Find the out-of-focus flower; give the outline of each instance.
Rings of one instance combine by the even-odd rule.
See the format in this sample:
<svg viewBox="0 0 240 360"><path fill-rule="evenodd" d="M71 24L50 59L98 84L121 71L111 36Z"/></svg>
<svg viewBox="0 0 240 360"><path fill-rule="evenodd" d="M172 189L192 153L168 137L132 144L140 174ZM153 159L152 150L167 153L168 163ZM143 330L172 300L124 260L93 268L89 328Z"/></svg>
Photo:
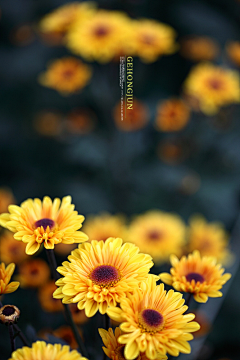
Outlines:
<svg viewBox="0 0 240 360"><path fill-rule="evenodd" d="M45 312L59 312L63 310L63 306L61 301L53 298L53 294L54 292L57 288L54 281L50 281L47 283L39 289L38 296L41 306Z"/></svg>
<svg viewBox="0 0 240 360"><path fill-rule="evenodd" d="M62 6L56 9L52 12L44 16L40 23L40 30L45 33L57 33L63 35L65 34L76 20L83 22L87 19L91 18L91 17L96 10L93 2L85 2L81 3L77 2L72 2L74 3L69 3Z"/></svg>
<svg viewBox="0 0 240 360"><path fill-rule="evenodd" d="M62 115L58 113L50 111L45 111L40 113L35 117L34 126L37 132L41 135L52 137L53 136L59 136L62 130Z"/></svg>
<svg viewBox="0 0 240 360"><path fill-rule="evenodd" d="M127 42L126 47L129 51L132 54L140 57L142 61L147 63L156 61L160 56L164 55L168 55L174 53L178 47L175 42L176 34L172 27L154 20L142 19L144 20L132 21L132 32Z"/></svg>
<svg viewBox="0 0 240 360"><path fill-rule="evenodd" d="M91 77L92 73L91 68L80 60L73 57L65 57L51 62L48 67L47 71L39 75L39 81L41 85L42 85L56 90L63 95L69 95L77 92L87 85Z"/></svg>
<svg viewBox="0 0 240 360"><path fill-rule="evenodd" d="M185 225L178 215L166 213L156 210L157 211L150 211L142 215L137 216L132 222L129 227L128 236L128 241L132 242L138 246L142 252L150 254L153 258L154 262L158 264L168 260L170 254L174 253L178 255L182 253L182 248L185 243L185 234L186 232Z"/></svg>
<svg viewBox="0 0 240 360"><path fill-rule="evenodd" d="M66 38L66 43L72 52L80 55L88 61L98 61L101 63L105 63L111 61L116 55L120 53L124 47L125 42L129 40L131 25L131 21L124 13L113 11L99 10L90 18L83 22L81 21L75 23L71 28Z"/></svg>
<svg viewBox="0 0 240 360"><path fill-rule="evenodd" d="M10 282L11 278L12 275L15 269L15 264L13 263L10 264L6 267L4 263L2 262L0 265L0 295L14 292L15 291L16 291L20 284L19 282Z"/></svg>
<svg viewBox="0 0 240 360"><path fill-rule="evenodd" d="M221 297L222 293L219 291L226 282L231 278L231 274L227 273L223 275L224 270L214 257L201 257L199 251L195 250L193 253L188 255L188 257L184 256L179 260L175 255L171 255L170 260L173 267L170 269L171 274L163 273L159 275L161 280L167 284L173 286L178 291L193 293L194 299L198 302L205 303L208 299L208 297Z"/></svg>
<svg viewBox="0 0 240 360"><path fill-rule="evenodd" d="M39 258L35 258L37 259L30 259L19 265L19 273L16 278L20 281L21 287L39 287L45 284L48 280L50 276L50 270L48 264L43 260Z"/></svg>
<svg viewBox="0 0 240 360"><path fill-rule="evenodd" d="M82 357L80 353L75 350L71 351L68 345L63 346L60 344L48 344L43 341L38 341L33 343L31 347L25 347L18 349L12 353L10 360L49 360L47 359L56 360L88 360L84 357Z"/></svg>
<svg viewBox="0 0 240 360"><path fill-rule="evenodd" d="M187 156L188 154L186 148L186 146L180 142L169 140L162 140L158 145L157 149L157 153L160 159L164 162L173 165L177 164L184 160Z"/></svg>
<svg viewBox="0 0 240 360"><path fill-rule="evenodd" d="M52 334L57 337L63 340L73 349L77 349L78 347L78 345L76 341L72 330L70 326L61 326L61 327L55 330L54 330Z"/></svg>
<svg viewBox="0 0 240 360"><path fill-rule="evenodd" d="M25 245L23 242L19 242L14 239L13 234L9 231L4 231L2 235L1 233L0 239L1 259L1 260L7 264L11 263L12 262L16 264L18 264L27 259L28 256L25 252Z"/></svg>
<svg viewBox="0 0 240 360"><path fill-rule="evenodd" d="M148 107L142 102L134 98L133 101L133 107L128 109L128 107L124 100L123 103L119 102L115 107L113 113L115 123L118 129L124 131L135 131L141 129L145 127L148 121L150 116Z"/></svg>
<svg viewBox="0 0 240 360"><path fill-rule="evenodd" d="M70 254L72 250L76 249L77 245L78 244L66 244L60 243L55 246L54 250L58 255L63 256L68 255Z"/></svg>
<svg viewBox="0 0 240 360"><path fill-rule="evenodd" d="M201 179L198 173L194 172L191 172L183 177L179 185L179 192L180 192L187 195L191 195L196 193L199 189L201 185Z"/></svg>
<svg viewBox="0 0 240 360"><path fill-rule="evenodd" d="M209 223L201 216L195 216L190 219L190 225L188 233L189 241L188 248L189 252L196 250L200 251L201 256L213 256L217 258L217 261L227 264L232 260L233 256L228 249L228 239L229 237L222 224L215 222Z"/></svg>
<svg viewBox="0 0 240 360"><path fill-rule="evenodd" d="M76 243L80 243L88 240L87 235L82 232L77 230L81 228L84 220L84 216L78 214L74 209L75 205L71 204L71 196L67 196L62 199L62 204L59 198L55 198L53 202L48 196L45 196L42 202L39 198L29 199L22 203L20 207L15 205L9 206L9 213L4 213L0 215L0 225L7 228L14 233L14 238L27 244L26 249L26 253L30 255L34 254L40 247L43 242L45 249L53 249L55 244L62 243L69 244Z"/></svg>
<svg viewBox="0 0 240 360"><path fill-rule="evenodd" d="M191 60L196 61L210 61L216 58L219 53L219 48L215 41L212 39L207 37L203 37L191 36L192 37L188 37L181 40L181 45L180 52L182 56Z"/></svg>
<svg viewBox="0 0 240 360"><path fill-rule="evenodd" d="M102 347L105 353L110 359L115 360L125 360L124 351L125 345L118 343L118 337L124 334L118 326L116 329L115 327L115 334L111 328L107 331L103 329L99 329L99 332L103 342L106 347ZM139 356L134 360L149 360L144 353L140 353ZM167 356L163 355L157 355L156 360L167 360Z"/></svg>
<svg viewBox="0 0 240 360"><path fill-rule="evenodd" d="M78 249L74 250L69 257L69 262L65 261L62 266L57 268L58 272L65 276L55 282L59 287L54 293L54 298L58 299L62 299L63 303L77 303L80 310L85 309L86 315L91 318L99 309L101 314L105 314L108 306L115 306L133 290L133 288L138 286L139 282L147 278L148 273L153 264L149 255L139 253L139 249L135 245L127 243L122 245L122 239L118 238L108 238L105 242L93 240L89 243L79 245Z"/></svg>
<svg viewBox="0 0 240 360"><path fill-rule="evenodd" d="M67 115L66 122L66 127L67 131L73 134L86 134L92 131L94 127L96 121L96 117L94 113L92 111L85 109L76 109Z"/></svg>
<svg viewBox="0 0 240 360"><path fill-rule="evenodd" d="M15 45L21 46L25 46L28 45L34 41L35 35L32 26L28 24L24 24L15 29L11 32L10 37L11 42Z"/></svg>
<svg viewBox="0 0 240 360"><path fill-rule="evenodd" d="M18 321L20 315L20 311L16 306L12 305L6 305L1 308L0 309L0 322L4 324L8 324L15 323Z"/></svg>
<svg viewBox="0 0 240 360"><path fill-rule="evenodd" d="M195 338L207 335L211 327L211 324L206 315L205 312L201 311L197 310L199 311L193 311L193 312L195 315L195 321L199 323L200 327L200 329L199 330L195 332L194 337L195 335Z"/></svg>
<svg viewBox="0 0 240 360"><path fill-rule="evenodd" d="M73 321L77 324L82 324L88 321L89 319L86 315L84 310L79 310L76 303L71 303L73 304L69 304L69 306L73 319Z"/></svg>
<svg viewBox="0 0 240 360"><path fill-rule="evenodd" d="M124 355L126 359L131 360L136 358L141 352L145 352L146 356L150 359L156 359L158 355L165 355L168 353L173 356L179 356L179 352L186 353L190 353L191 349L188 341L194 338L190 333L199 330L199 324L192 321L196 315L192 314L182 315L188 308L184 303L185 301L180 293L175 292L172 290L166 292L163 284L156 285L156 276L149 275L148 280L141 283L140 288L121 301L120 308L116 307L112 307L108 308L107 313L113 320L121 322L120 328L125 333L118 338L119 344L125 344Z"/></svg>
<svg viewBox="0 0 240 360"><path fill-rule="evenodd" d="M16 201L11 190L9 188L5 188L3 187L1 188L0 189L0 214L5 212L8 211L8 206L12 204L15 204L15 200Z"/></svg>
<svg viewBox="0 0 240 360"><path fill-rule="evenodd" d="M227 43L226 50L228 55L233 62L238 66L240 66L240 42L234 41Z"/></svg>
<svg viewBox="0 0 240 360"><path fill-rule="evenodd" d="M227 69L207 63L200 63L192 69L184 84L184 90L186 95L196 99L201 110L208 115L212 115L218 112L220 107L234 103L240 102L239 73L235 71Z"/></svg>
<svg viewBox="0 0 240 360"><path fill-rule="evenodd" d="M190 117L190 113L189 108L182 100L178 99L169 99L160 103L157 108L156 121L156 126L157 130L166 132L173 131L178 131L182 129L186 126L188 122Z"/></svg>
<svg viewBox="0 0 240 360"><path fill-rule="evenodd" d="M111 215L107 213L103 213L96 216L89 216L84 224L84 231L88 236L90 240L95 240L99 241L101 240L106 241L110 237L120 237L126 240L126 225L124 217L120 215Z"/></svg>

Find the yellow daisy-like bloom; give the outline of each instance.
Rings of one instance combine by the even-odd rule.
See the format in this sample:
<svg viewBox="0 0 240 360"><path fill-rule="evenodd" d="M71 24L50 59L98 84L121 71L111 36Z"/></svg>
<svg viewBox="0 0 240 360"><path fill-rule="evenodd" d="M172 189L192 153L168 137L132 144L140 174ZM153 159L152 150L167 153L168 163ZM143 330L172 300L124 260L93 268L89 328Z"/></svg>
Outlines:
<svg viewBox="0 0 240 360"><path fill-rule="evenodd" d="M181 99L167 99L159 104L157 108L156 122L156 126L157 130L166 132L173 131L178 131L182 129L186 126L188 122L190 117L190 113L189 108Z"/></svg>
<svg viewBox="0 0 240 360"><path fill-rule="evenodd" d="M84 224L83 230L89 237L89 239L94 240L100 241L101 240L106 241L110 237L117 237L126 238L126 226L124 217L120 215L111 215L107 213L103 213L96 216L89 216Z"/></svg>
<svg viewBox="0 0 240 360"><path fill-rule="evenodd" d="M158 263L158 264L168 260L171 253L178 255L182 254L182 248L185 243L185 234L186 230L185 225L178 215L166 213L156 210L154 211L150 211L142 215L137 216L132 222L129 227L128 236L128 241L132 242L138 246L142 252L150 254L153 258L154 262Z"/></svg>
<svg viewBox="0 0 240 360"><path fill-rule="evenodd" d="M110 307L106 312L113 320L121 322L120 328L125 333L118 338L119 344L125 344L124 355L127 360L135 359L142 351L150 360L157 359L159 355L165 355L168 353L174 356L178 356L179 352L186 353L190 353L191 349L188 343L193 337L190 333L199 330L199 324L192 321L196 315L192 314L182 315L189 308L184 303L185 301L180 293L171 290L166 292L163 284L156 285L156 276L150 275L146 281L141 283L140 289L136 289L135 293L122 300L120 306L122 308Z"/></svg>
<svg viewBox="0 0 240 360"><path fill-rule="evenodd" d="M62 204L59 198L55 198L53 202L47 195L42 202L39 198L29 199L22 203L21 206L11 205L9 207L9 213L0 214L0 224L14 233L14 239L27 243L26 252L29 255L35 254L43 243L46 249L53 249L55 244L62 243L67 244L80 243L88 240L88 236L79 230L82 226L84 219L84 215L78 215L78 211L74 211L74 206L71 202L71 196L67 196L62 199Z"/></svg>
<svg viewBox="0 0 240 360"><path fill-rule="evenodd" d="M85 87L91 77L92 72L89 66L85 64L80 60L72 57L65 57L54 61L50 64L46 72L40 74L39 79L40 84L47 87L54 89L58 91L63 95L68 95L77 92Z"/></svg>
<svg viewBox="0 0 240 360"><path fill-rule="evenodd" d="M82 22L86 19L90 18L95 11L96 11L95 6L93 2L85 2L81 3L77 2L72 2L74 3L69 3L65 5L61 6L49 14L48 14L41 20L40 25L40 30L45 33L53 33L57 32L58 33L65 34L69 29L72 24L77 20Z"/></svg>
<svg viewBox="0 0 240 360"><path fill-rule="evenodd" d="M143 19L145 20L134 21L132 25L132 33L128 40L126 45L129 50L133 54L139 56L141 60L147 63L156 61L160 56L165 55L171 54L175 52L177 48L175 41L176 34L172 27L162 23L152 20Z"/></svg>
<svg viewBox="0 0 240 360"><path fill-rule="evenodd" d="M95 60L104 63L111 61L117 54L121 53L122 49L125 48L124 44L131 30L131 21L124 13L113 11L100 10L89 19L83 22L80 21L75 23L70 30L66 37L66 43L70 50L89 61L93 61Z"/></svg>
<svg viewBox="0 0 240 360"><path fill-rule="evenodd" d="M125 360L124 351L125 345L119 344L118 339L123 333L119 327L118 327L116 328L115 329L115 334L111 328L107 331L103 329L99 329L99 332L103 342L106 347L102 347L104 352L110 359L115 360ZM145 353L140 353L136 359L134 360L148 360L147 355L146 357ZM167 356L165 355L158 355L155 360L167 360Z"/></svg>
<svg viewBox="0 0 240 360"><path fill-rule="evenodd" d="M19 282L10 282L11 278L12 275L15 269L15 264L13 263L10 264L6 267L4 263L2 262L0 265L0 295L14 292L15 291L16 291L20 284Z"/></svg>
<svg viewBox="0 0 240 360"><path fill-rule="evenodd" d="M77 303L80 310L85 309L86 315L91 318L99 309L101 314L105 314L108 306L115 306L124 298L138 286L139 282L147 278L148 273L153 264L149 255L139 253L139 248L132 244L126 243L122 245L122 239L118 238L110 238L105 241L98 241L94 240L89 243L79 245L78 249L74 250L68 258L70 260L64 262L62 267L57 268L58 272L64 276L55 283L60 287L54 292L53 297L57 299L62 299L62 303Z"/></svg>
<svg viewBox="0 0 240 360"><path fill-rule="evenodd" d="M219 291L226 282L231 278L231 274L227 273L223 275L224 269L221 264L217 264L216 258L212 257L201 257L199 251L195 250L193 253L188 255L188 257L184 256L179 260L175 255L171 255L170 260L173 267L170 269L171 274L163 273L159 275L161 280L165 283L174 287L177 291L188 292L194 294L194 299L198 302L205 303L208 299L208 297L221 297L222 293Z"/></svg>
<svg viewBox="0 0 240 360"><path fill-rule="evenodd" d="M71 351L69 346L63 346L60 344L48 344L43 341L38 341L33 343L31 347L25 347L18 349L12 353L10 360L87 360L86 358L81 356L82 355L75 350Z"/></svg>
<svg viewBox="0 0 240 360"><path fill-rule="evenodd" d="M240 42L234 41L227 43L226 50L228 55L233 62L238 66L240 66Z"/></svg>
<svg viewBox="0 0 240 360"><path fill-rule="evenodd" d="M227 264L233 259L233 255L231 253L228 249L228 237L229 237L222 224L215 222L209 223L201 216L194 216L190 221L190 227L188 233L189 242L188 246L189 252L196 250L200 252L201 256L213 256L217 258L217 261Z"/></svg>
<svg viewBox="0 0 240 360"><path fill-rule="evenodd" d="M213 115L218 112L219 108L222 106L240 102L240 88L239 86L240 80L238 72L213 65L209 63L200 63L193 68L185 82L184 89L186 95L194 98L198 101L198 105L201 110L208 115Z"/></svg>

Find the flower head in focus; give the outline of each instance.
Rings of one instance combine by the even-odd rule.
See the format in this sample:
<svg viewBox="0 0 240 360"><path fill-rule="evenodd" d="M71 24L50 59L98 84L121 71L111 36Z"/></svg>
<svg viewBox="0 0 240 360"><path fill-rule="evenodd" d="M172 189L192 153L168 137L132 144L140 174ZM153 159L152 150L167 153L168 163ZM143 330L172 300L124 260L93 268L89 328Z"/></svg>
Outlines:
<svg viewBox="0 0 240 360"><path fill-rule="evenodd" d="M137 358L142 351L150 360L157 359L159 355L165 355L168 353L173 356L178 356L180 352L188 354L191 350L188 340L194 339L191 332L197 331L199 327L198 323L192 321L196 315L191 314L183 315L188 308L184 303L185 301L180 293L171 290L166 292L163 284L156 285L156 276L149 275L147 281L141 283L140 289L136 289L135 293L122 300L120 307L110 307L107 312L111 319L121 322L120 329L125 333L119 336L118 341L121 344L125 344L124 355L127 360L131 360Z"/></svg>
<svg viewBox="0 0 240 360"><path fill-rule="evenodd" d="M212 256L216 257L218 262L219 260L221 263L228 264L233 258L233 256L228 249L228 237L229 237L222 224L216 222L209 223L201 216L195 216L190 219L190 226L188 232L189 243L188 246L189 252L196 250L200 251L201 256Z"/></svg>
<svg viewBox="0 0 240 360"><path fill-rule="evenodd" d="M14 292L15 291L16 291L20 284L19 282L10 282L11 278L12 275L15 269L15 264L13 263L9 264L6 268L5 263L1 262L3 263L0 263L0 295Z"/></svg>
<svg viewBox="0 0 240 360"><path fill-rule="evenodd" d="M80 60L76 58L72 57L67 57L58 59L50 63L46 72L40 74L39 79L40 84L46 87L48 87L56 90L63 95L69 95L77 92L86 86L90 79L92 74L91 68Z"/></svg>
<svg viewBox="0 0 240 360"><path fill-rule="evenodd" d="M67 196L62 199L62 204L59 198L55 198L53 202L47 195L42 202L39 198L25 200L20 206L12 205L9 206L9 213L4 213L0 215L0 225L7 228L14 233L14 239L27 243L26 252L29 255L35 254L43 243L46 249L53 249L55 244L63 243L66 244L80 243L88 240L87 235L80 231L77 231L82 227L82 223L84 220L84 216L80 215L74 209L75 205L71 204L71 196Z"/></svg>
<svg viewBox="0 0 240 360"><path fill-rule="evenodd" d="M210 61L216 58L219 52L219 48L215 41L213 39L206 37L202 37L193 36L182 39L181 44L180 52L182 56L191 60L196 61Z"/></svg>
<svg viewBox="0 0 240 360"><path fill-rule="evenodd" d="M23 242L19 242L14 239L13 234L13 233L7 230L1 234L0 239L1 259L4 263L8 264L12 262L16 264L20 264L22 261L26 260L28 256L25 252L25 245Z"/></svg>
<svg viewBox="0 0 240 360"><path fill-rule="evenodd" d="M68 258L69 261L65 261L62 266L57 268L58 272L64 276L55 282L59 287L53 294L55 299L62 299L63 303L77 303L80 310L85 309L87 317L92 317L99 310L101 314L105 314L108 306L115 306L124 298L137 287L141 280L146 279L149 271L153 264L149 255L139 253L139 248L132 244L128 243L122 244L122 239L118 238L110 238L105 241L98 241L94 240L89 243L79 245L78 249L74 250Z"/></svg>
<svg viewBox="0 0 240 360"><path fill-rule="evenodd" d="M219 291L226 282L231 278L231 274L227 273L223 275L224 269L221 264L217 264L216 258L210 257L201 257L199 251L195 250L193 253L188 255L188 257L184 256L179 260L175 255L171 255L170 260L173 267L170 269L171 274L163 273L159 275L161 280L165 283L174 287L178 291L192 293L197 302L205 303L208 299L208 297L221 297L222 293Z"/></svg>
<svg viewBox="0 0 240 360"><path fill-rule="evenodd" d="M190 117L190 113L189 108L182 100L178 99L169 99L160 103L157 108L156 122L156 126L157 130L166 132L177 131L181 130L186 126L188 122Z"/></svg>
<svg viewBox="0 0 240 360"><path fill-rule="evenodd" d="M156 210L154 211L150 211L142 215L137 215L130 224L128 234L128 241L129 241L137 245L141 251L150 254L153 258L154 262L158 264L168 261L170 253L178 255L182 253L182 248L185 243L185 234L186 230L185 225L179 216L174 214L166 213Z"/></svg>
<svg viewBox="0 0 240 360"><path fill-rule="evenodd" d="M107 331L104 329L99 329L99 332L103 342L106 347L102 347L106 355L112 360L125 360L124 351L125 345L118 343L118 339L123 333L119 327L115 328L115 334L111 328ZM150 360L146 357L145 353L140 353L136 359L134 360ZM155 360L167 360L167 356L163 355L158 355Z"/></svg>
<svg viewBox="0 0 240 360"><path fill-rule="evenodd" d="M82 357L80 353L75 350L71 351L69 346L63 346L60 344L48 344L43 341L38 341L33 343L31 347L26 347L20 348L13 352L9 360L51 360L88 360L84 357Z"/></svg>
<svg viewBox="0 0 240 360"><path fill-rule="evenodd" d="M148 63L156 61L159 57L163 55L167 55L171 54L175 52L177 48L175 41L176 34L172 27L154 20L142 19L144 20L132 21L132 31L131 35L128 40L126 46L130 53L140 57L142 61Z"/></svg>
<svg viewBox="0 0 240 360"><path fill-rule="evenodd" d="M184 91L187 96L196 100L201 111L209 115L214 115L223 106L240 102L240 90L239 83L240 81L238 72L213 65L209 63L201 63L193 67L184 84Z"/></svg>

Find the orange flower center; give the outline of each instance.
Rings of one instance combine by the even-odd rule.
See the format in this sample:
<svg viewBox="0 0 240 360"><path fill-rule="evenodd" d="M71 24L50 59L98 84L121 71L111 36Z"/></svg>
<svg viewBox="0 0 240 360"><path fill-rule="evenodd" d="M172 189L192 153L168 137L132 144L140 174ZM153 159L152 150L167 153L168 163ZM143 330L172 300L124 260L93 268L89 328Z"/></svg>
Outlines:
<svg viewBox="0 0 240 360"><path fill-rule="evenodd" d="M186 275L186 277L187 281L190 282L193 280L195 280L195 283L200 282L201 284L204 280L204 278L201 274L193 272Z"/></svg>
<svg viewBox="0 0 240 360"><path fill-rule="evenodd" d="M100 286L101 287L110 287L117 283L120 280L121 276L119 270L114 267L110 265L101 265L97 267L90 273L89 277L93 282L95 284Z"/></svg>
<svg viewBox="0 0 240 360"><path fill-rule="evenodd" d="M162 236L163 238L163 233L161 231L157 230L153 230L149 232L148 235L148 239L151 240L161 240Z"/></svg>
<svg viewBox="0 0 240 360"><path fill-rule="evenodd" d="M211 88L215 90L219 90L223 88L223 86L222 81L221 81L218 79L212 78L214 79L209 79L208 83Z"/></svg>
<svg viewBox="0 0 240 360"><path fill-rule="evenodd" d="M49 225L49 227L50 229L54 227L55 223L52 219L46 218L42 218L44 219L41 219L35 222L35 227L37 228L42 226L45 231Z"/></svg>
<svg viewBox="0 0 240 360"><path fill-rule="evenodd" d="M102 26L97 27L94 32L95 36L99 37L103 37L108 34L109 31L108 28L105 27L101 25Z"/></svg>
<svg viewBox="0 0 240 360"><path fill-rule="evenodd" d="M156 310L150 309L146 309L142 311L141 311L139 315L139 325L143 332L148 332L152 334L153 334L159 331L163 328L164 324L165 323L164 318L161 313L160 313Z"/></svg>

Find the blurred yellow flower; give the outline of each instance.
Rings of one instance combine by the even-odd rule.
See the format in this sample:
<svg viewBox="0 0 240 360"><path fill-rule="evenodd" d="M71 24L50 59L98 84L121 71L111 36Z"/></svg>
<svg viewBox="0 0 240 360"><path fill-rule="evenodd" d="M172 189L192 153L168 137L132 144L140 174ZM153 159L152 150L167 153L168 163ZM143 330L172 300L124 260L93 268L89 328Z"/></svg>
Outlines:
<svg viewBox="0 0 240 360"><path fill-rule="evenodd" d="M48 280L50 276L50 270L48 264L43 260L39 258L35 258L37 259L30 259L19 265L19 273L16 277L16 279L20 281L21 287L39 287L45 284Z"/></svg>
<svg viewBox="0 0 240 360"><path fill-rule="evenodd" d="M34 127L37 132L41 135L51 137L57 136L61 133L63 125L62 119L62 115L56 112L48 111L44 111L38 114L37 114L34 120Z"/></svg>
<svg viewBox="0 0 240 360"><path fill-rule="evenodd" d="M86 315L84 310L79 310L76 303L72 303L68 305L70 306L69 307L73 318L73 321L77 324L82 324L88 321L89 319Z"/></svg>
<svg viewBox="0 0 240 360"><path fill-rule="evenodd" d="M224 270L214 257L201 257L199 251L195 250L193 253L188 255L188 257L184 256L179 260L175 255L171 255L170 260L173 267L170 269L171 274L163 273L159 275L161 280L165 283L174 287L178 291L193 293L194 299L198 302L205 303L208 299L208 297L221 297L222 293L219 291L226 282L231 278L231 274L227 273L223 275Z"/></svg>
<svg viewBox="0 0 240 360"><path fill-rule="evenodd" d="M178 131L184 128L187 124L189 120L190 116L190 111L188 106L181 99L168 99L160 103L157 108L156 120L155 121L156 129L160 131L169 132L174 131Z"/></svg>
<svg viewBox="0 0 240 360"><path fill-rule="evenodd" d="M139 130L145 127L149 120L150 115L148 107L142 102L141 101L134 98L133 101L133 105L132 109L128 109L125 104L124 100L122 105L120 101L115 107L113 113L115 123L118 129L124 131L134 131Z"/></svg>
<svg viewBox="0 0 240 360"><path fill-rule="evenodd" d="M88 360L84 357L82 357L80 353L75 350L71 351L68 345L63 346L60 344L48 344L43 341L38 341L33 343L31 347L26 347L20 348L13 352L9 360L50 360L48 359L55 360Z"/></svg>
<svg viewBox="0 0 240 360"><path fill-rule="evenodd" d="M13 263L10 264L6 267L4 263L2 263L4 262L0 263L0 295L14 292L15 291L16 291L20 284L19 282L10 282L11 278L12 275L15 269L15 264Z"/></svg>
<svg viewBox="0 0 240 360"><path fill-rule="evenodd" d="M220 107L234 103L240 102L240 88L239 86L240 80L238 72L213 65L209 63L201 63L192 68L192 69L184 84L184 90L187 95L194 98L198 101L199 107L202 111L208 115L213 115L218 112Z"/></svg>
<svg viewBox="0 0 240 360"><path fill-rule="evenodd" d="M103 213L95 216L88 216L84 224L83 230L88 236L90 240L95 240L99 241L101 240L106 241L110 237L120 237L126 240L126 227L125 218L120 215L112 215L107 213Z"/></svg>
<svg viewBox="0 0 240 360"><path fill-rule="evenodd" d="M62 95L69 95L73 93L77 92L87 85L90 79L92 74L91 68L80 60L73 57L65 57L51 62L48 67L47 71L40 74L39 79L39 83L44 86L57 90Z"/></svg>
<svg viewBox="0 0 240 360"><path fill-rule="evenodd" d="M52 12L44 16L40 23L40 30L45 33L58 33L65 34L76 20L83 22L85 19L91 18L92 14L96 11L95 8L95 4L92 2L85 2L81 3L77 2L71 2L73 3L68 3L56 9Z"/></svg>
<svg viewBox="0 0 240 360"><path fill-rule="evenodd" d="M116 306L128 293L133 291L134 288L138 286L139 282L147 278L148 273L153 264L149 255L139 253L139 248L132 244L126 243L122 245L122 239L118 238L108 238L105 242L93 240L89 243L79 245L78 249L74 250L68 258L70 260L64 262L62 266L56 269L65 277L58 279L56 283L59 287L53 294L55 299L62 299L63 303L77 303L80 310L85 309L87 317L92 317L99 310L101 314L105 314L108 306Z"/></svg>
<svg viewBox="0 0 240 360"><path fill-rule="evenodd" d="M0 225L7 228L14 233L14 239L27 243L26 252L29 255L35 254L43 243L46 249L53 249L55 244L62 243L69 244L76 243L80 243L88 240L87 235L82 232L77 230L81 228L84 220L84 216L80 215L74 209L75 205L71 204L71 196L67 196L62 199L62 204L59 198L55 198L53 202L48 196L45 196L42 202L39 198L29 199L22 203L20 207L15 205L9 206L9 213L4 213L0 215Z"/></svg>
<svg viewBox="0 0 240 360"><path fill-rule="evenodd" d="M15 204L15 199L12 192L9 188L1 187L0 190L0 214L5 212L8 211L8 206L12 204Z"/></svg>
<svg viewBox="0 0 240 360"><path fill-rule="evenodd" d="M233 258L233 256L228 249L228 237L229 237L222 224L215 222L209 223L201 216L195 216L190 219L190 225L188 233L189 242L188 246L189 252L196 250L200 252L201 256L212 256L216 257L218 262L219 260L221 263L228 264Z"/></svg>
<svg viewBox="0 0 240 360"><path fill-rule="evenodd" d="M53 298L53 294L54 292L57 288L54 281L49 281L38 290L38 298L41 306L44 311L49 312L59 312L63 310L63 306L61 301Z"/></svg>
<svg viewBox="0 0 240 360"><path fill-rule="evenodd" d="M148 280L141 283L140 289L136 289L134 293L127 298L123 299L119 307L110 307L107 312L111 319L121 322L120 328L125 334L118 336L118 343L126 345L124 349L124 355L127 360L131 360L137 358L141 352L145 352L146 356L151 360L158 359L158 355L165 355L168 353L173 356L179 356L180 352L187 354L191 353L191 349L188 341L193 339L191 332L199 330L199 324L192 321L196 315L190 314L183 315L188 308L184 303L185 301L180 293L171 290L167 292L164 288L164 284L156 285L156 276L149 275Z"/></svg>
<svg viewBox="0 0 240 360"><path fill-rule="evenodd" d="M180 52L182 56L191 60L196 61L210 61L216 58L219 52L219 48L215 41L213 39L206 37L202 37L192 36L190 37L182 38Z"/></svg>
<svg viewBox="0 0 240 360"><path fill-rule="evenodd" d="M25 252L25 245L23 242L19 242L14 239L13 234L9 231L5 231L1 234L0 239L0 244L1 260L7 264L11 263L12 262L16 264L18 264L27 259L28 255Z"/></svg>
<svg viewBox="0 0 240 360"><path fill-rule="evenodd" d="M127 41L126 46L129 52L133 55L139 56L143 62L149 63L157 60L160 56L164 55L168 55L174 53L178 47L175 42L176 34L172 27L154 20L143 19L136 21L132 21L132 32Z"/></svg>
<svg viewBox="0 0 240 360"><path fill-rule="evenodd" d="M226 50L228 55L233 62L238 66L240 66L240 42L234 41L227 43Z"/></svg>
<svg viewBox="0 0 240 360"><path fill-rule="evenodd" d="M102 347L105 353L110 359L115 360L125 360L124 351L125 345L118 343L118 339L123 333L119 327L115 327L115 334L111 328L107 331L103 329L99 329L99 332L103 342L106 347ZM144 353L140 353L137 358L134 359L136 360L149 360ZM156 360L167 360L167 356L165 355L157 355Z"/></svg>
<svg viewBox="0 0 240 360"><path fill-rule="evenodd" d="M142 215L137 216L131 223L129 227L128 237L128 241L132 242L138 246L142 252L150 254L153 258L154 262L158 264L168 261L170 253L174 253L179 256L182 252L182 248L185 243L185 234L186 232L185 225L179 216L174 214L162 212L157 210L153 211L150 211Z"/></svg>
<svg viewBox="0 0 240 360"><path fill-rule="evenodd" d="M105 63L111 61L117 54L121 53L123 46L124 48L125 41L128 41L131 24L130 19L123 13L114 11L100 10L84 22L80 21L75 23L71 28L66 37L66 44L71 51L81 56L89 61L98 61L101 63Z"/></svg>
<svg viewBox="0 0 240 360"><path fill-rule="evenodd" d="M53 335L61 339L67 343L72 349L77 349L78 347L78 345L76 341L72 330L70 326L67 326L65 325L58 328L52 332Z"/></svg>
<svg viewBox="0 0 240 360"><path fill-rule="evenodd" d="M162 140L158 145L157 150L157 154L161 160L172 165L174 165L179 163L184 160L187 156L187 151L186 146L180 142L169 140Z"/></svg>

